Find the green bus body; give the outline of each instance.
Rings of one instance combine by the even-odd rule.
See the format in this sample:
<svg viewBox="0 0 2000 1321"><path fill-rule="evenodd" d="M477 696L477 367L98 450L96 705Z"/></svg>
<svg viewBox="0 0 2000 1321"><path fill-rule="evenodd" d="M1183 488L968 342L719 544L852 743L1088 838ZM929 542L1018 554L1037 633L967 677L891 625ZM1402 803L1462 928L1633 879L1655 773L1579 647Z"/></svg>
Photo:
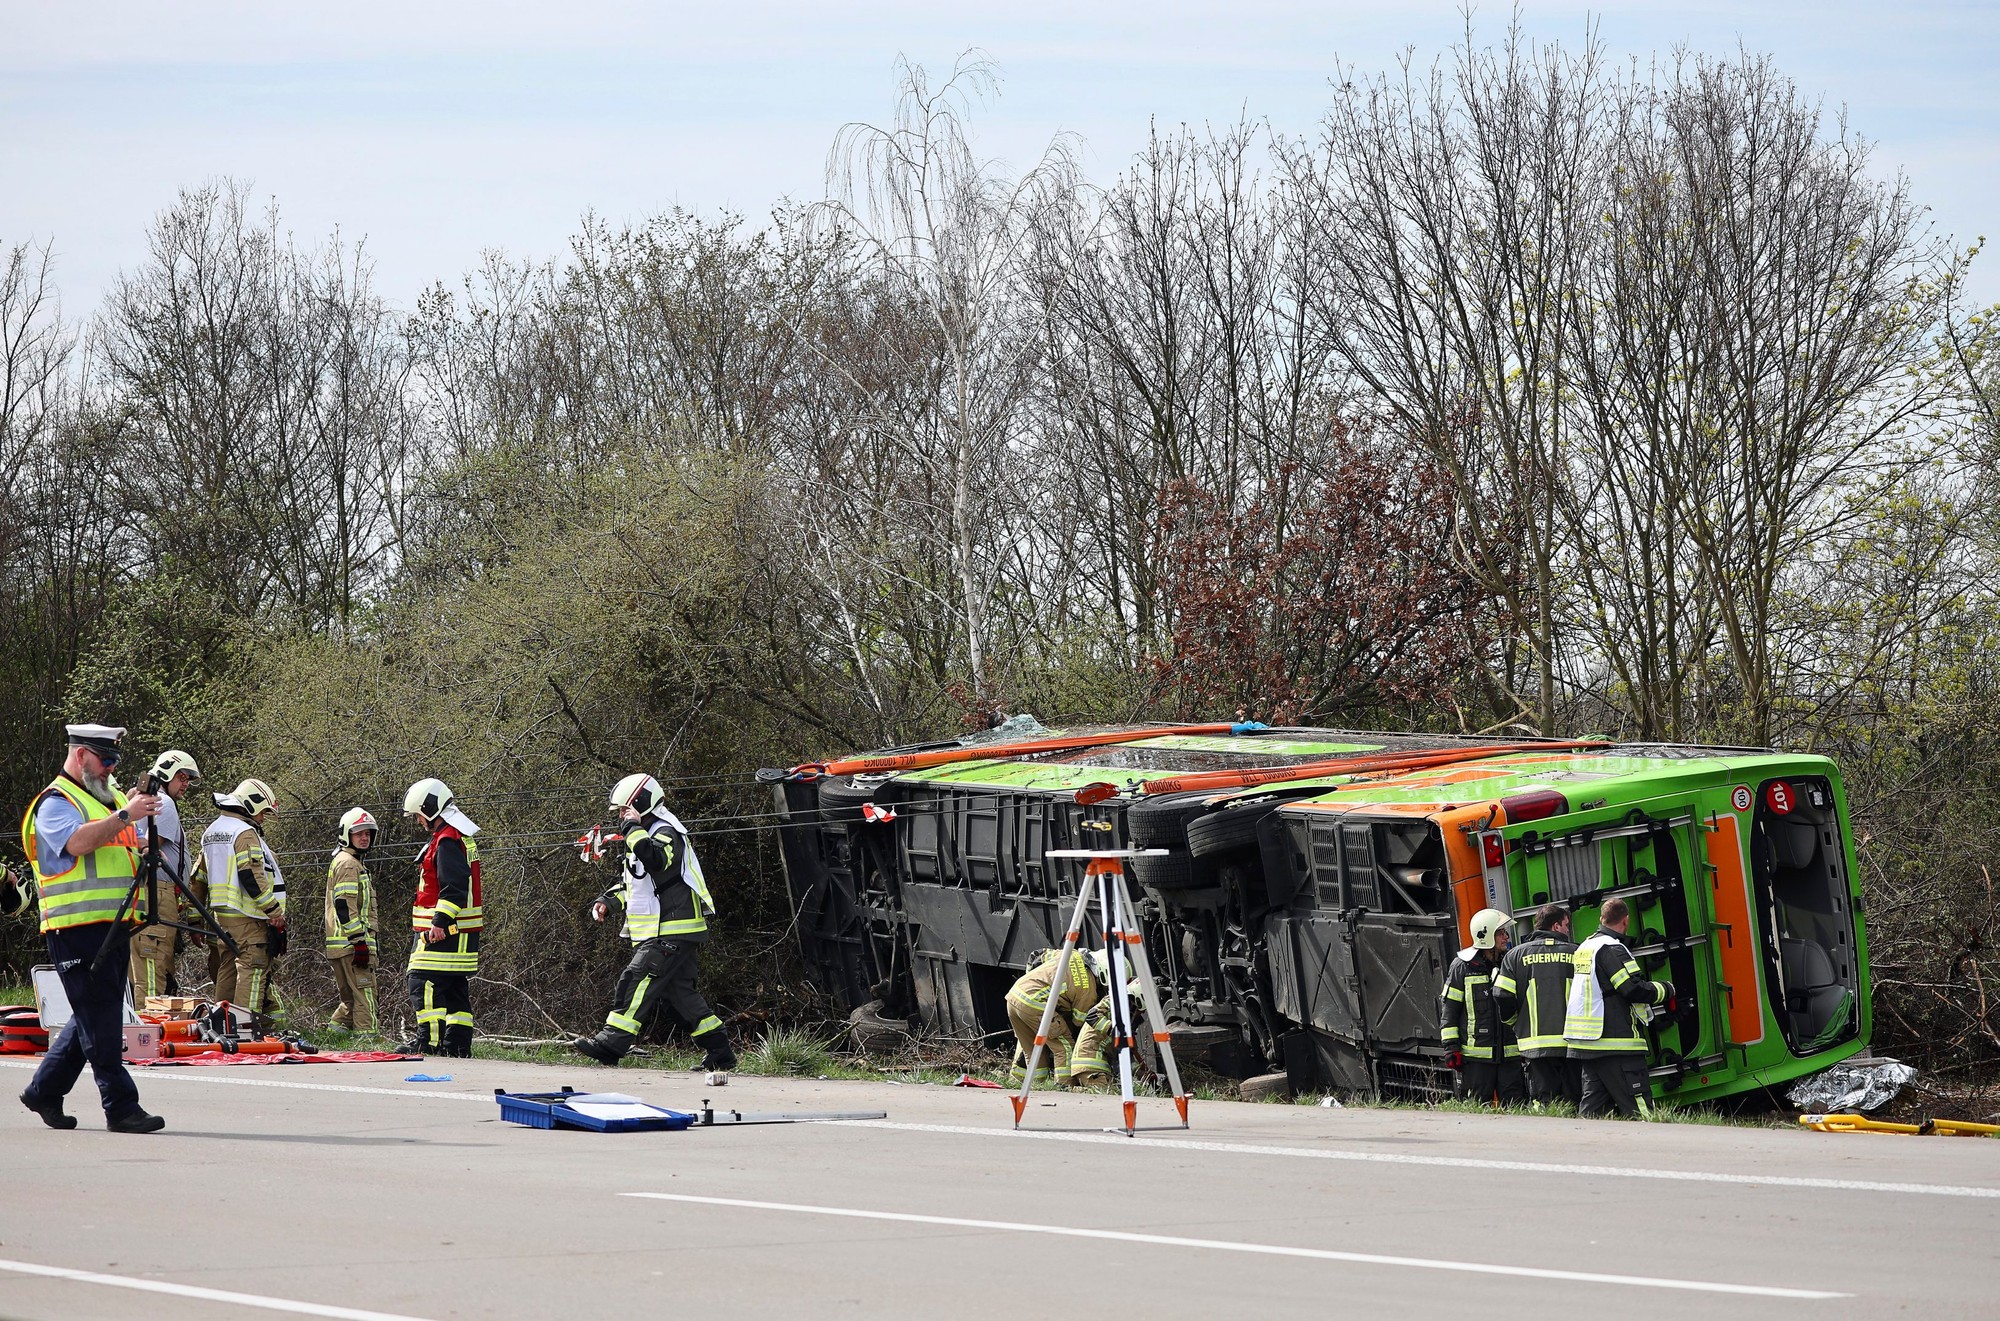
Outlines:
<svg viewBox="0 0 2000 1321"><path fill-rule="evenodd" d="M1519 936L1547 902L1570 908L1577 941L1595 929L1597 903L1616 893L1634 910L1627 941L1647 975L1676 984L1676 1010L1649 1029L1655 1095L1690 1102L1775 1087L1865 1049L1872 1031L1865 929L1845 793L1837 768L1824 758L1751 750L1635 745L1579 750L1558 744L1487 756L1476 741L1364 732L1295 729L1155 737L1070 752L1000 755L874 777L790 778L777 791L787 814L785 865L801 914L801 946L823 984L851 1008L876 998L948 1035L997 1039L1007 1029L1000 997L1039 951L1059 941L1082 874L1077 863L1042 856L1053 848L1166 847L1167 855L1133 863L1134 889L1177 1045L1238 1077L1283 1068L1297 1087L1434 1095L1447 1085L1435 996L1474 911L1491 905L1514 913ZM1193 774L1248 771L1371 754L1446 758L1449 764L1149 795L1145 786ZM863 819L862 801L896 812L893 821ZM1109 785L1111 797L1083 806L1076 794Z"/></svg>

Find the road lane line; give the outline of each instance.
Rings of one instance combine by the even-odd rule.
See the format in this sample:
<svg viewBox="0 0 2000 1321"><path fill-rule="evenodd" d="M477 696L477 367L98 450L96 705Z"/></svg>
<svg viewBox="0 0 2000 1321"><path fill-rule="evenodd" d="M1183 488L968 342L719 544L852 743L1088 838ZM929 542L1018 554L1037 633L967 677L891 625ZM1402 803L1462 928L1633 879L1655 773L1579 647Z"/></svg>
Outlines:
<svg viewBox="0 0 2000 1321"><path fill-rule="evenodd" d="M236 1305L272 1311L351 1321L425 1321L408 1315L292 1300L147 1279L106 1274L17 1261L0 1260L0 1271Z"/></svg>
<svg viewBox="0 0 2000 1321"><path fill-rule="evenodd" d="M622 1196L702 1205L910 1223L1015 1233L1073 1237L1189 1249L1200 1249L1394 1267L1528 1278L1544 1280L1807 1300L1824 1300L1854 1296L1839 1292L1624 1275L1386 1255L1028 1223L998 1221L654 1192L627 1192Z"/></svg>
<svg viewBox="0 0 2000 1321"><path fill-rule="evenodd" d="M230 1066L191 1066L174 1070L148 1068L135 1074L135 1079L154 1080L190 1081L324 1092L492 1102L492 1093L456 1093L410 1088L386 1088L309 1083L266 1078L219 1076L216 1071ZM36 1069L40 1062L0 1061L0 1067ZM309 1068L317 1066L241 1066L237 1067L285 1068L290 1067Z"/></svg>
<svg viewBox="0 0 2000 1321"><path fill-rule="evenodd" d="M1405 1154L1179 1139L1127 1137L1120 1133L1083 1133L867 1120L842 1122L843 1127L1109 1145L1191 1151L1480 1170L1497 1170L1582 1176L1974 1198L2000 1199L2000 1188L1698 1171Z"/></svg>

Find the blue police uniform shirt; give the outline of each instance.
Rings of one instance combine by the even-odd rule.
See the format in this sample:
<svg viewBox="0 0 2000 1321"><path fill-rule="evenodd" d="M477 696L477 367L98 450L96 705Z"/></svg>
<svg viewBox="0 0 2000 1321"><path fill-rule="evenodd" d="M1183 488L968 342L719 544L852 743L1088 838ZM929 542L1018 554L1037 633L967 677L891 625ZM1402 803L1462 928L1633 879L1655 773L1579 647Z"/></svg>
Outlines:
<svg viewBox="0 0 2000 1321"><path fill-rule="evenodd" d="M42 874L51 876L69 870L77 861L65 855L64 850L72 834L86 822L81 810L60 793L50 793L37 808L35 820L38 860Z"/></svg>

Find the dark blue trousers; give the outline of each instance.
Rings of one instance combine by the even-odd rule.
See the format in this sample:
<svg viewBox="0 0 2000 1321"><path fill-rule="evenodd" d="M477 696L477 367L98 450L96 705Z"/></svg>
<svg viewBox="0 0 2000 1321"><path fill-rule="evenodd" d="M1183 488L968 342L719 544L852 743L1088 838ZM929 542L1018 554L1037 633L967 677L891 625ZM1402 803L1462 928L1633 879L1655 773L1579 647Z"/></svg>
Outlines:
<svg viewBox="0 0 2000 1321"><path fill-rule="evenodd" d="M93 1072L107 1118L121 1118L141 1110L136 1084L122 1061L123 1015L127 992L130 927L120 929L100 976L94 976L89 969L111 928L107 922L46 932L47 949L71 1004L72 1016L56 1037L23 1096L39 1104L65 1097L80 1077L87 1062Z"/></svg>

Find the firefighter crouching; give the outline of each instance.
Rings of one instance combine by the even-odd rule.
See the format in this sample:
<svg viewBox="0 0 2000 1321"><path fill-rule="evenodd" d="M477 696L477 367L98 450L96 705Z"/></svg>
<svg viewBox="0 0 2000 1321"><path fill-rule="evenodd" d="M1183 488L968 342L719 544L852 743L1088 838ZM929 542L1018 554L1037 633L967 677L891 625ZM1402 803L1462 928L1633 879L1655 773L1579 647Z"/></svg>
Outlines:
<svg viewBox="0 0 2000 1321"><path fill-rule="evenodd" d="M1580 1061L1582 1078L1579 1113L1588 1117L1614 1110L1624 1117L1650 1116L1646 1042L1639 1036L1639 1027L1651 1018L1652 1006L1671 1006L1675 997L1672 983L1646 980L1622 938L1630 923L1630 909L1623 898L1612 897L1601 904L1598 930L1576 947L1563 1036L1570 1054Z"/></svg>
<svg viewBox="0 0 2000 1321"><path fill-rule="evenodd" d="M365 865L363 856L371 849L378 830L377 821L365 809L356 807L343 814L339 824L340 847L335 851L328 869L324 918L325 941L324 952L334 975L341 1003L330 1019L334 1027L360 1033L374 1032L377 1022L373 961L376 949L375 912L372 878Z"/></svg>
<svg viewBox="0 0 2000 1321"><path fill-rule="evenodd" d="M654 777L641 773L625 777L611 791L609 803L622 822L624 851L622 877L592 904L592 918L602 922L614 900L624 907L623 935L633 942L633 955L618 980L612 1008L597 1035L575 1039L573 1049L601 1063L615 1066L631 1049L662 1007L678 1019L704 1053L702 1064L709 1086L725 1085L737 1061L724 1026L697 989L698 954L707 937L707 916L716 910L685 825L664 805L663 789Z"/></svg>
<svg viewBox="0 0 2000 1321"><path fill-rule="evenodd" d="M159 788L160 813L138 824L141 866L157 835L158 843L158 875L155 889L163 912L170 917L181 912L175 882L185 882L188 875L187 846L178 803L192 785L199 784L199 769L191 753L173 749L159 754L148 771L148 779ZM178 932L170 926L151 924L141 927L132 938L130 961L132 998L137 1008L144 1008L147 998L174 993L174 958ZM142 887L137 897L143 903L147 894Z"/></svg>
<svg viewBox="0 0 2000 1321"><path fill-rule="evenodd" d="M1533 936L1507 949L1494 982L1494 999L1502 1017L1512 1025L1525 1066L1529 1099L1538 1108L1558 1100L1575 1107L1581 1103L1580 1063L1571 1057L1563 1035L1576 946L1570 939L1571 923L1569 911L1561 904L1547 904L1537 911Z"/></svg>
<svg viewBox="0 0 2000 1321"><path fill-rule="evenodd" d="M1441 1035L1449 1053L1446 1060L1458 1071L1458 1092L1463 1098L1504 1106L1526 1102L1526 1090L1513 1031L1505 1021L1494 998L1494 980L1509 942L1507 913L1491 908L1476 912L1469 925L1473 943L1453 959L1440 1000Z"/></svg>
<svg viewBox="0 0 2000 1321"><path fill-rule="evenodd" d="M417 817L429 836L418 858L419 880L412 907L413 946L407 969L408 993L417 1018L417 1036L399 1049L406 1053L470 1057L474 1032L469 983L478 968L483 916L480 864L474 838L479 828L457 807L451 790L440 780L429 777L410 786L404 798L404 813Z"/></svg>
<svg viewBox="0 0 2000 1321"><path fill-rule="evenodd" d="M1102 949L1086 953L1072 948L1066 966L1059 969L1062 950L1051 950L1012 985L1005 998L1009 1021L1018 1041L1010 1078L1017 1083L1024 1079L1043 1013L1053 993L1057 1011L1051 1016L1046 1043L1046 1065L1037 1067L1035 1082L1069 1084L1072 1079L1071 1049L1078 1033L1085 1026L1092 1010L1104 1000L1110 981L1107 955Z"/></svg>
<svg viewBox="0 0 2000 1321"><path fill-rule="evenodd" d="M207 901L220 928L234 939L238 951L233 961L223 954L215 969L215 997L263 1015L270 1012L269 993L273 935L284 931L286 922L279 879L260 829L275 809L275 796L265 781L245 778L231 793L210 795L220 814L202 835L200 866L207 876Z"/></svg>

